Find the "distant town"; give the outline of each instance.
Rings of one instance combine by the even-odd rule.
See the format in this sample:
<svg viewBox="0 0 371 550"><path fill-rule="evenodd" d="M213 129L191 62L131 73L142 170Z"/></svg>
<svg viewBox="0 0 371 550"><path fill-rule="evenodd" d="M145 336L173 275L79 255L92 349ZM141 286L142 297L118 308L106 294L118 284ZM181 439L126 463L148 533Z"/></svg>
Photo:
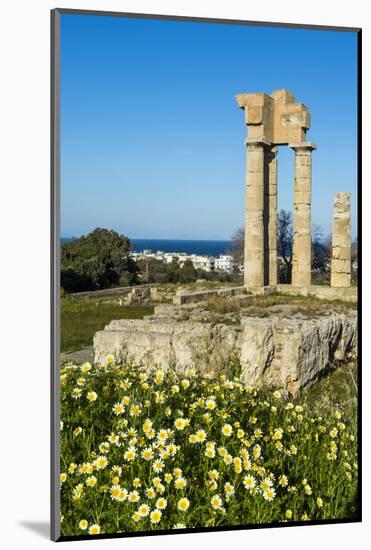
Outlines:
<svg viewBox="0 0 371 550"><path fill-rule="evenodd" d="M188 254L184 252L166 252L159 250L155 252L149 249L145 249L142 251L136 252L131 252L130 255L134 261L143 260L156 260L168 264L177 261L182 268L186 261L191 261L195 270L202 270L207 272L216 271L231 273L242 272L243 270L243 262L236 262L232 255L223 254L216 257L206 255Z"/></svg>

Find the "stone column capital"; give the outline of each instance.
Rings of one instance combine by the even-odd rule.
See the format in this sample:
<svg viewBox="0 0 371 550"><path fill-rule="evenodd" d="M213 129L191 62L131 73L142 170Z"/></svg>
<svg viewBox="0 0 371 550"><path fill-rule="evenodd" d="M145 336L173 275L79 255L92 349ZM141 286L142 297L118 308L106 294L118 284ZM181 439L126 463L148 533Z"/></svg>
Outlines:
<svg viewBox="0 0 371 550"><path fill-rule="evenodd" d="M261 138L257 138L247 137L245 141L245 144L248 146L260 146L271 147L272 143L267 140L263 137Z"/></svg>
<svg viewBox="0 0 371 550"><path fill-rule="evenodd" d="M291 148L296 151L299 150L306 150L312 152L310 151L318 149L317 148L317 147L313 142L307 141L308 142L294 143L290 143L287 145Z"/></svg>

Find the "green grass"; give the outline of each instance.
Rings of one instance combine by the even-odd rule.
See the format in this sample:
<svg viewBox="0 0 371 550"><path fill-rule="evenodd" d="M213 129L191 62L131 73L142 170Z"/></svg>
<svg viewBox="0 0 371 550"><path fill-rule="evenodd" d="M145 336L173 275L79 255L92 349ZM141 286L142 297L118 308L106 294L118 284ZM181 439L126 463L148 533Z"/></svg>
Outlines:
<svg viewBox="0 0 371 550"><path fill-rule="evenodd" d="M92 345L95 332L104 328L104 326L114 319L142 319L144 315L149 315L153 313L154 309L153 305L120 305L114 302L108 303L100 300L92 301L75 301L69 298L62 298L61 303L61 352L71 352L79 350L87 346Z"/></svg>
<svg viewBox="0 0 371 550"><path fill-rule="evenodd" d="M334 367L332 366L328 368L314 385L307 389L305 389L301 392L300 399L314 412L325 415L329 414L340 406L353 426L356 430L358 399L357 374L357 365L348 363L341 366Z"/></svg>

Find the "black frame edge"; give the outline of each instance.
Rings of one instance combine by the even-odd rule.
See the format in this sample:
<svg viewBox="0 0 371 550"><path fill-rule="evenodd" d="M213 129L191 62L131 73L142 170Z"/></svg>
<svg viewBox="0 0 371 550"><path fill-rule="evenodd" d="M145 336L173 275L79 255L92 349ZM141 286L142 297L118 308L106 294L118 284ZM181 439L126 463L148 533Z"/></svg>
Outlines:
<svg viewBox="0 0 371 550"><path fill-rule="evenodd" d="M51 10L51 63L50 116L51 121L50 132L50 168L51 172L50 185L51 217L51 277L50 282L51 304L51 318L50 375L51 379L50 398L51 413L50 418L50 441L51 451L50 462L51 466L50 479L50 538L54 541L60 540L60 492L59 483L60 465L59 461L60 455L59 429L60 419L59 365L60 361L60 278L60 182L60 17L59 10Z"/></svg>
<svg viewBox="0 0 371 550"><path fill-rule="evenodd" d="M363 505L362 498L363 494L362 489L362 429L363 425L362 418L362 322L362 28L357 31L357 194L357 233L358 263L357 270L358 276L357 289L358 327L358 332L357 336L358 342L358 359L357 378L358 392L357 415L358 438L357 442L358 446L358 501L360 522L362 519Z"/></svg>
<svg viewBox="0 0 371 550"><path fill-rule="evenodd" d="M246 20L202 17L200 16L183 16L167 14L156 14L129 12L122 12L97 10L66 8L54 8L60 14L66 14L108 17L131 18L159 20L180 21L206 22L210 23L255 26L265 26L279 28L297 28L311 30L319 30L326 31L326 30L342 32L357 32L362 29L358 27L347 27L339 26L293 23Z"/></svg>

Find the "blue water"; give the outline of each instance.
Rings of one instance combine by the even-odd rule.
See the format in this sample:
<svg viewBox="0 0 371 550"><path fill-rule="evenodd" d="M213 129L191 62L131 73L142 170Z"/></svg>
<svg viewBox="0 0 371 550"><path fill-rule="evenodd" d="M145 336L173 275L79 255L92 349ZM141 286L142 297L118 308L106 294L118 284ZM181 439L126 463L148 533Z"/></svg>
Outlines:
<svg viewBox="0 0 371 550"><path fill-rule="evenodd" d="M202 240L174 240L152 239L131 239L132 246L135 251L141 251L145 249L149 249L155 252L159 250L166 252L183 252L189 254L195 254L213 256L218 256L226 252L230 246L230 241Z"/></svg>
<svg viewBox="0 0 371 550"><path fill-rule="evenodd" d="M231 243L226 240L179 240L157 239L130 239L133 250L140 252L145 249L149 249L153 252L160 250L164 252L184 252L188 254L195 254L213 256L217 257L221 254L227 253ZM67 242L71 239L64 237L61 238L61 243Z"/></svg>

